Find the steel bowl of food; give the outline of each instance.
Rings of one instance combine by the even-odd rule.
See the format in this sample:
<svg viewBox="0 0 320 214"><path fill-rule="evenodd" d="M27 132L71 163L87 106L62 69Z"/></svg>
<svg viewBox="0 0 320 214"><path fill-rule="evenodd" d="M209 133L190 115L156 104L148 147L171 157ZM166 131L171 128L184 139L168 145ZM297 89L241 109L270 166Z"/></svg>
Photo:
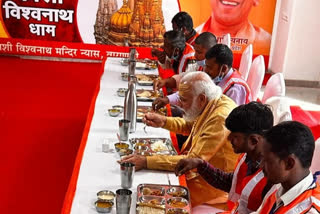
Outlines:
<svg viewBox="0 0 320 214"><path fill-rule="evenodd" d="M124 66L128 66L129 62L129 59L127 58L123 58L120 60L120 64Z"/></svg>
<svg viewBox="0 0 320 214"><path fill-rule="evenodd" d="M114 109L119 109L120 111L120 113L122 113L124 109L124 107L120 105L115 105L111 107Z"/></svg>
<svg viewBox="0 0 320 214"><path fill-rule="evenodd" d="M188 194L186 189L182 187L172 187L167 190L167 194L168 194L174 197L187 197Z"/></svg>
<svg viewBox="0 0 320 214"><path fill-rule="evenodd" d="M113 210L112 209L114 203L113 202L104 200L98 199L95 203L96 210L100 213L109 213Z"/></svg>
<svg viewBox="0 0 320 214"><path fill-rule="evenodd" d="M128 81L129 74L127 73L121 73L121 77L123 81Z"/></svg>
<svg viewBox="0 0 320 214"><path fill-rule="evenodd" d="M119 88L117 91L118 96L123 97L124 97L127 90L126 88Z"/></svg>
<svg viewBox="0 0 320 214"><path fill-rule="evenodd" d="M117 142L119 143L115 143L114 145L117 152L118 152L122 149L128 149L129 148L129 144L121 142Z"/></svg>
<svg viewBox="0 0 320 214"><path fill-rule="evenodd" d="M99 191L97 194L98 199L101 200L114 202L114 200L115 196L116 196L114 192L107 190L101 190L103 191Z"/></svg>
<svg viewBox="0 0 320 214"><path fill-rule="evenodd" d="M122 156L129 155L133 153L133 150L128 148L126 149L120 149L118 152L119 155Z"/></svg>
<svg viewBox="0 0 320 214"><path fill-rule="evenodd" d="M109 115L113 117L117 117L120 113L120 110L115 108L111 108L113 109L108 109L108 111Z"/></svg>
<svg viewBox="0 0 320 214"><path fill-rule="evenodd" d="M184 198L180 197L171 197L173 198L169 198L167 201L167 204L174 208L183 208L187 206L188 205L188 201Z"/></svg>

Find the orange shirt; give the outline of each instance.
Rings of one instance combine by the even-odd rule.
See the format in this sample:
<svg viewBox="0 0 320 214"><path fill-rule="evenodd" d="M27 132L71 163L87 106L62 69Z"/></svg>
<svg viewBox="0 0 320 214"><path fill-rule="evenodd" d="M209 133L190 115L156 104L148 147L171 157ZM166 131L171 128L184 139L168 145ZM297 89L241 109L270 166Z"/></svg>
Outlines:
<svg viewBox="0 0 320 214"><path fill-rule="evenodd" d="M186 43L190 44L190 45L194 46L194 44L196 39L199 35L198 31L197 33L196 31L195 35L194 35L187 40Z"/></svg>
<svg viewBox="0 0 320 214"><path fill-rule="evenodd" d="M297 213L301 214L310 213L320 213L320 187L318 181L315 181L311 173L307 177L302 180L290 189L283 194L284 190L281 186L278 190L278 185L276 185L269 191L265 197L263 202L256 214L259 213L263 214L267 213L282 214L293 214Z"/></svg>

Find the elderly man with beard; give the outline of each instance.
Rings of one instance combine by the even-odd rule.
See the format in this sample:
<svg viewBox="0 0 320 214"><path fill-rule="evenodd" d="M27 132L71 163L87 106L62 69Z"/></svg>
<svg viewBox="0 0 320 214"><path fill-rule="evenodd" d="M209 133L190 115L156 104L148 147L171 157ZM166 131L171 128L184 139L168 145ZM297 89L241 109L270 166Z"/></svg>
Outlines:
<svg viewBox="0 0 320 214"><path fill-rule="evenodd" d="M229 132L225 125L225 120L229 114L237 105L227 96L222 95L221 88L215 85L209 76L204 72L191 72L184 75L179 84L179 93L181 106L184 111L184 118L172 117L167 117L154 113L147 113L144 118L144 122L149 126L165 128L170 131L189 136L182 148L180 155L166 156L162 155L148 156L131 155L124 158L119 162L133 162L136 166L136 170L144 169L163 170L174 171L176 165L181 159L197 157L207 161L219 169L230 172L233 171L238 156L233 151L231 144L228 139ZM189 171L186 175L187 185L191 194L191 201L193 207L204 203L214 204L216 208L225 208L227 197L227 193L217 189L208 184L196 171ZM205 189L206 194L202 194Z"/></svg>

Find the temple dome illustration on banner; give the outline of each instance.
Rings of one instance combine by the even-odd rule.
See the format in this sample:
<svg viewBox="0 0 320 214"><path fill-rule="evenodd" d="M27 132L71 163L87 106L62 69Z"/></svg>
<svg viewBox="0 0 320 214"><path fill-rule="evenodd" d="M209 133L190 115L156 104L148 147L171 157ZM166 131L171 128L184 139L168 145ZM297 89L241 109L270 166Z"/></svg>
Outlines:
<svg viewBox="0 0 320 214"><path fill-rule="evenodd" d="M110 29L108 33L107 43L110 44L121 46L125 46L125 43L128 38L129 32L129 28L131 21L133 12L132 11L129 7L128 5L128 1L127 0L123 0L123 6L111 16L110 24L109 29Z"/></svg>
<svg viewBox="0 0 320 214"><path fill-rule="evenodd" d="M159 47L163 45L163 35L165 32L164 20L162 10L162 0L154 0L150 1L146 0L137 0L135 3L133 17L133 22L130 26L129 31L129 45L133 46L150 47Z"/></svg>
<svg viewBox="0 0 320 214"><path fill-rule="evenodd" d="M107 39L109 28L111 16L118 10L118 7L117 0L99 0L99 6L97 12L96 18L96 22L94 26L94 33L95 39L97 44L107 44Z"/></svg>
<svg viewBox="0 0 320 214"><path fill-rule="evenodd" d="M164 21L162 9L162 0L123 0L123 6L117 11L113 11L115 3L113 5L114 0L100 0L96 18L95 31L96 44L109 44L121 46L125 46L127 45L141 47L159 47L163 45L163 35L165 31ZM113 12L112 16L108 19L110 12Z"/></svg>

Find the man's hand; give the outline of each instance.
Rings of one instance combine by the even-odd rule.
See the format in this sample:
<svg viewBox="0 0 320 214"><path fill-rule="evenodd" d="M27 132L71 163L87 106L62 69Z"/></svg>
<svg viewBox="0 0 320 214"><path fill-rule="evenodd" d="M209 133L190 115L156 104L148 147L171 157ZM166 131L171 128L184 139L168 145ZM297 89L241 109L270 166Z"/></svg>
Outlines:
<svg viewBox="0 0 320 214"><path fill-rule="evenodd" d="M153 85L153 89L156 91L160 89L165 86L172 89L177 87L177 84L175 79L171 77L170 78L158 80L154 80Z"/></svg>
<svg viewBox="0 0 320 214"><path fill-rule="evenodd" d="M125 162L129 162L135 164L135 170L137 171L142 169L146 169L147 167L147 161L145 156L139 155L129 155L124 157L119 161L117 162L120 163L120 164Z"/></svg>
<svg viewBox="0 0 320 214"><path fill-rule="evenodd" d="M168 97L163 97L165 98L157 98L157 99L153 101L152 105L152 109L154 110L158 110L168 104L169 104L169 100Z"/></svg>
<svg viewBox="0 0 320 214"><path fill-rule="evenodd" d="M153 90L156 91L160 90L162 87L166 86L166 84L167 80L165 79L155 79L153 82Z"/></svg>
<svg viewBox="0 0 320 214"><path fill-rule="evenodd" d="M157 57L158 61L163 64L164 64L166 59L166 55L164 51L161 51L157 49L152 49L151 51L151 55Z"/></svg>
<svg viewBox="0 0 320 214"><path fill-rule="evenodd" d="M158 114L156 113L151 113L149 112L144 115L143 121L146 125L151 126L156 128L163 127L166 123L166 117Z"/></svg>
<svg viewBox="0 0 320 214"><path fill-rule="evenodd" d="M186 173L188 171L192 169L196 168L204 162L205 161L199 158L186 158L188 159L183 159L178 162L175 168L175 172L176 176L179 176Z"/></svg>

